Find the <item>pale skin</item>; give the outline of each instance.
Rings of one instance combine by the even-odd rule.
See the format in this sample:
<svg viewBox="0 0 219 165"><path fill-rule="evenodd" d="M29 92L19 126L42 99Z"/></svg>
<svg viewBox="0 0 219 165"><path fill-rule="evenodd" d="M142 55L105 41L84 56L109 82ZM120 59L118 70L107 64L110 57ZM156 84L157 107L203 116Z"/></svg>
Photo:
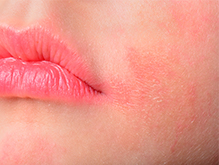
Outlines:
<svg viewBox="0 0 219 165"><path fill-rule="evenodd" d="M218 164L218 158L218 93L218 83L219 78L218 67L219 15L218 10L219 4L217 0L203 0L179 1L175 0L155 1L133 0L41 0L34 1L18 0L14 1L0 0L0 24L6 24L20 28L26 27L36 23L52 26L58 33L70 43L73 42L100 81L109 83L109 88L101 88L111 101L95 105L86 104L72 105L41 100L17 98L0 98L0 160L0 164L66 164L150 164ZM12 155L6 155L10 150Z"/></svg>

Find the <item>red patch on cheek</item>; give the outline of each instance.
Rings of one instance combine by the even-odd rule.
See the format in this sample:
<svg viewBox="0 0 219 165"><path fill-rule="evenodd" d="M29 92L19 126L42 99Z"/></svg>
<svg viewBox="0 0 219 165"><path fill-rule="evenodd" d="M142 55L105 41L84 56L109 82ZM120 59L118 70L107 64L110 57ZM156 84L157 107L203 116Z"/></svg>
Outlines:
<svg viewBox="0 0 219 165"><path fill-rule="evenodd" d="M62 149L41 135L40 135L33 133L28 134L20 133L15 133L7 135L3 140L0 141L0 163L3 164L17 165L30 164L58 164L59 160L57 159L60 158L60 154Z"/></svg>
<svg viewBox="0 0 219 165"><path fill-rule="evenodd" d="M177 33L182 36L186 37L187 36L192 42L195 41L197 42L200 41L206 42L206 37L208 37L209 31L214 30L215 30L216 26L218 27L217 23L218 24L216 12L217 9L214 7L218 5L216 1L214 5L214 1L206 1L194 0L196 1L184 0L180 1L176 0L170 0L169 3L170 7L169 10L173 20L176 24L178 29L177 28Z"/></svg>
<svg viewBox="0 0 219 165"><path fill-rule="evenodd" d="M142 52L141 53L134 49L130 49L128 55L130 69L136 82L134 84L133 82L133 87L137 88L136 90L139 94L139 96L145 105L147 102L152 104L156 104L158 106L164 101L164 97L167 96L168 92L168 88L165 84L166 80L170 77L173 78L175 73L171 69L169 65L162 59L158 57L155 57L152 53Z"/></svg>

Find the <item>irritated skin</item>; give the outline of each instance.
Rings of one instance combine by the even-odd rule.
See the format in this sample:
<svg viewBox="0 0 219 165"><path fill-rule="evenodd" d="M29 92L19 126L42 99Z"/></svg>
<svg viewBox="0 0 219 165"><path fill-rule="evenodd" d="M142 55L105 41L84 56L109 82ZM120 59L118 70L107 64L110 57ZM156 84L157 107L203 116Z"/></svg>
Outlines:
<svg viewBox="0 0 219 165"><path fill-rule="evenodd" d="M70 44L73 42L93 73L102 83L102 91L109 101L96 104L87 103L70 104L58 102L38 100L27 98L9 98L1 97L0 102L0 165L45 164L145 164L218 164L218 114L218 83L219 78L218 65L219 16L218 12L219 4L218 0L197 0L185 1L171 0L161 1L121 0L59 1L40 0L36 1L24 1L20 0L14 1L0 0L0 25L5 24L19 28L24 28L36 23L51 27Z"/></svg>

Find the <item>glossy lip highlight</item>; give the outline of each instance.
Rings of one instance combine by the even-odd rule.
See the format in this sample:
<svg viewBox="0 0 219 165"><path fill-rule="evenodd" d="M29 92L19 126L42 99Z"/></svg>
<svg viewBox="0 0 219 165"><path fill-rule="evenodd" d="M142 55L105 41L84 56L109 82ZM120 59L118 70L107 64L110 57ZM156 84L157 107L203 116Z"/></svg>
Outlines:
<svg viewBox="0 0 219 165"><path fill-rule="evenodd" d="M27 97L46 100L59 100L71 102L88 101L100 100L100 96L104 95L99 88L100 88L98 81L94 78L86 65L75 49L73 49L56 35L52 34L49 30L41 26L33 26L21 30L17 30L11 27L4 26L0 26L0 96L11 97Z"/></svg>

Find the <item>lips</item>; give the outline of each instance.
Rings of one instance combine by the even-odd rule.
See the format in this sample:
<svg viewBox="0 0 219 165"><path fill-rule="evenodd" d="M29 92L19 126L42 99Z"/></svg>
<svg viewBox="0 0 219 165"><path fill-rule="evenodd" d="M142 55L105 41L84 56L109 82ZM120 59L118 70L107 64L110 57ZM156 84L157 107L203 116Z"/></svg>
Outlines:
<svg viewBox="0 0 219 165"><path fill-rule="evenodd" d="M51 33L51 31L41 26L35 26L20 30L17 30L11 27L0 26L0 97L18 97L25 98L27 97L36 99L72 102L78 102L83 101L90 102L100 100L103 94L99 88L99 84L90 71L82 58L73 47L69 45L57 35Z"/></svg>

